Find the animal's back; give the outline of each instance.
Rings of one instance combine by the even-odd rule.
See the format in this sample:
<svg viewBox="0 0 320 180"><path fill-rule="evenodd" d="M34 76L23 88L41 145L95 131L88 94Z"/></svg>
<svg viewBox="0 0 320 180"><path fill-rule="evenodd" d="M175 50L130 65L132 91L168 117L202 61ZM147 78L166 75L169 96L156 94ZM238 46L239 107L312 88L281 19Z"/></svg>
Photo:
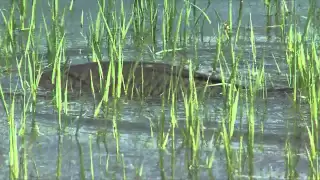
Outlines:
<svg viewBox="0 0 320 180"><path fill-rule="evenodd" d="M121 93L134 96L158 96L164 93L169 93L169 90L175 90L179 93L181 91L190 89L189 74L189 70L184 68L181 66L175 66L163 63L143 62L138 62L124 61L122 65L122 84ZM81 89L82 92L91 92L94 86L95 92L103 90L105 79L108 75L109 70L111 70L109 94L112 95L112 89L118 85L118 62L114 62L114 66L111 66L110 62L101 62L100 65L103 74L101 76L99 65L95 62L72 65L64 72L64 78L68 83L68 89L71 91L78 91ZM220 79L211 77L205 74L195 72L191 75L193 76L197 87L204 87L209 79L209 83L221 83ZM51 81L52 71L45 71L40 80L39 86L50 91L55 87Z"/></svg>

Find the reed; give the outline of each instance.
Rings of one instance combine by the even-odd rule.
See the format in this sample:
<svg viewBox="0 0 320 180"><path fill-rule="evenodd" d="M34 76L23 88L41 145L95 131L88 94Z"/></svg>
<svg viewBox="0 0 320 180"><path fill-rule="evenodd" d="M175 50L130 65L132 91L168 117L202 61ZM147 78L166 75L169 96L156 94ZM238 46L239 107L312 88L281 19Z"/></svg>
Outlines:
<svg viewBox="0 0 320 180"><path fill-rule="evenodd" d="M102 114L104 118L111 117L113 138L116 144L117 166L122 168L122 179L130 179L128 165L125 161L126 155L122 153L121 136L118 125L121 120L122 108L121 99L133 99L143 102L149 97L161 99L160 113L156 115L157 123L150 125L151 133L156 132L160 175L163 180L167 178L167 163L170 163L170 178L174 180L178 175L176 163L178 156L177 138L182 134L183 140L182 147L185 151L185 171L190 179L199 179L203 167L207 168L208 174L213 179L215 175L211 171L216 160L215 151L220 146L210 142L215 145L202 163L202 151L205 144L204 133L203 102L210 96L223 96L223 111L217 133L223 145L226 174L230 180L245 174L252 180L258 170L255 166L256 136L259 131L264 132L264 123L256 116L257 98L265 98L270 89L265 89L266 79L263 59L257 51L255 28L250 16L250 31L247 37L242 37L243 9L243 1L240 2L238 18L234 21L234 2L229 0L227 22L223 25L223 20L215 10L218 22L212 22L208 13L213 3L209 0L204 9L201 1L185 1L181 2L164 0L162 10L154 0L146 1L134 1L127 12L123 1L107 1L99 0L95 2L99 8L96 14L90 14L89 20L88 45L92 52L89 64L69 65L70 61L66 54L66 44L68 37L65 28L67 12L73 11L75 1L71 1L68 7L62 7L59 0L50 1L50 18L41 14L39 19L36 9L40 8L39 1L12 1L7 12L1 11L2 22L0 34L0 42L1 66L11 69L16 66L21 91L17 85L11 85L8 89L11 93L6 92L5 84L0 83L0 99L5 112L9 131L9 179L29 179L32 145L39 134L36 119L36 106L39 101L40 89L49 90L57 115L57 128L58 142L55 172L56 179L62 178L63 163L63 114L69 115L69 99L75 95L91 94L97 104L92 113L93 118ZM267 17L267 35L271 37L271 28L277 28L276 34L286 45L285 59L288 66L288 86L292 92L292 104L297 112L302 100L309 106L309 119L296 118L294 129L301 120L307 124L305 128L309 141L302 144L307 152L310 179L319 179L318 149L319 145L319 79L320 75L318 33L316 1L310 1L306 23L302 30L297 28L298 22L295 10L296 4L283 1L270 1L264 0ZM221 68L219 78L197 72L199 62L199 49L203 40L204 23L221 23L217 31L215 55L212 56L212 66ZM89 172L91 179L99 178L95 166L93 136L89 136L87 155L77 139L79 154L79 177L84 180ZM285 146L285 178L293 179L298 178L297 165L299 160L298 153L288 136ZM253 65L247 62L248 86L244 90L239 83L239 66L242 62L244 50L241 46L243 38L248 38L251 49L246 51L252 57ZM126 62L124 50L129 47L131 36L138 54L135 61ZM39 52L41 33L45 33L47 52L47 62L43 63ZM166 64L155 62L141 62L145 54L151 57L172 57ZM236 136L236 122L240 119L241 128L247 129L247 138ZM108 154L103 172L108 177L112 176L109 161L113 157ZM147 164L140 164L135 169L136 178L142 178ZM181 50L193 53L191 58L186 56L176 65L177 55ZM181 102L183 106L185 119L180 123L177 106ZM27 124L30 119L34 136L27 140ZM240 142L238 151L231 142L235 139ZM85 20L82 12L79 22L82 27ZM167 148L170 153L170 162L166 160ZM90 163L86 165L84 157L90 157ZM247 121L246 128L242 123L243 115ZM39 30L39 21L42 17L43 25ZM106 134L105 127L101 127L102 135ZM273 16L276 26L271 25ZM165 113L169 105L169 116ZM21 104L18 98L22 93ZM261 124L258 130L255 124ZM108 61L103 61L106 54ZM13 79L11 72L8 79ZM105 147L108 142L103 140ZM30 110L32 117L28 118ZM183 68L187 64L189 69Z"/></svg>

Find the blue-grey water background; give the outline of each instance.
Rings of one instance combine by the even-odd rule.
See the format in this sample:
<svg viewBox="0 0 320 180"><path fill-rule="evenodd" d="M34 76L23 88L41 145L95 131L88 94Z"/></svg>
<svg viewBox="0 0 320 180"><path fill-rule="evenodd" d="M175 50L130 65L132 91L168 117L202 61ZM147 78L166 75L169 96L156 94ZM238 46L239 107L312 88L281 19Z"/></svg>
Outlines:
<svg viewBox="0 0 320 180"><path fill-rule="evenodd" d="M132 180L137 169L143 164L143 178L148 179L160 179L159 158L159 152L157 147L156 132L151 137L150 128L150 122L156 123L159 119L161 108L159 101L148 101L143 104L135 101L124 102L121 112L121 120L118 126L120 133L120 148L125 160L127 177ZM257 131L258 135L260 125L259 119L266 114L267 118L264 122L264 135L262 141L257 134L255 153L255 175L257 179L270 177L274 179L283 178L285 170L285 141L288 133L292 133L288 122L293 121L297 116L308 117L308 104L302 105L299 113L293 108L290 98L283 94L274 94L267 99L267 105L264 100L258 100L256 105ZM266 12L264 4L260 1L243 1L242 30L248 37L237 44L235 51L244 52L243 60L239 67L244 78L248 68L245 62L252 62L251 47L249 35L250 16L254 27L255 39L258 60L264 59L266 74L275 85L287 85L287 68L285 58L285 45L280 41L279 28L272 28L269 35L266 31ZM76 99L70 102L70 113L75 115L66 117L76 120L82 119L83 123L80 129L78 139L82 147L84 156L86 175L89 179L90 174L89 137L92 136L94 169L98 179L104 179L111 176L103 173L106 167L106 157L109 156L109 172L114 174L117 179L122 179L122 168L115 161L116 148L112 133L112 124L92 120L92 104L89 99ZM43 99L38 101L36 117L40 134L29 153L30 161L30 178L37 175L46 179L54 179L55 175L58 147L58 137L56 129L57 116L49 99ZM98 10L98 4L94 1L76 0L72 11L66 10L65 21L67 48L73 63L82 63L87 61L89 49L87 48L88 40L85 35L89 32L90 14L94 21ZM205 72L210 70L212 60L216 52L216 46L217 28L228 20L228 1L213 1L207 12L212 24L205 23L203 30L203 41L199 45L199 53L200 70ZM202 164L205 164L205 159L214 153L215 160L213 165L212 172L219 179L225 179L226 175L224 149L218 150L212 146L211 140L214 130L221 119L221 111L222 99L216 98L207 100L205 104L207 109L202 118L206 118L205 125L205 132L206 146L201 148L201 156ZM62 179L79 179L79 151L75 138L76 122L67 128L63 136ZM8 168L9 157L8 126L4 108L0 107L1 120L0 125L1 143L0 147L1 157L0 177L6 179L9 173ZM308 11L308 1L296 1L296 17L299 24L298 30L303 31ZM308 172L308 163L304 146L300 146L300 141L306 142L308 138L304 137L304 140L298 140L295 148L301 148L301 158L298 164L297 169L303 179ZM184 159L184 149L176 153L176 179L185 179L187 175ZM43 23L42 12L46 18L51 18L47 1L37 1L41 5L37 10L38 21ZM136 51L129 36L128 43L123 52L126 60L131 60L135 55ZM98 146L95 139L97 130L107 130L107 151L101 142ZM178 102L178 121L183 124L185 117L183 102ZM233 1L233 19L235 23L238 16L239 2ZM165 172L170 176L170 152L165 157ZM7 15L9 8L9 0L0 2L1 10ZM44 34L39 43L40 50L44 53L46 52L46 42ZM234 138L232 145L235 150L239 148L239 138ZM21 110L17 105L16 116L16 121L19 122L21 117ZM178 133L175 140L178 147L182 142L182 135ZM80 28L80 18L83 11L85 19L83 28ZM124 1L125 8L130 10L133 1ZM60 1L60 7L69 6L70 1ZM205 8L207 1L197 1L199 7ZM209 179L206 169L201 174L202 179ZM170 115L170 107L166 107L167 121ZM239 125L240 121L236 121L236 130L240 135ZM222 22L216 17L215 10L219 13ZM277 62L281 71L279 75L275 61ZM224 52L228 60L228 46ZM159 2L160 13L164 5ZM31 122L27 122L29 129L30 133ZM31 168L34 163L38 169ZM301 122L302 129L306 122ZM246 116L242 121L246 124ZM159 15L159 24L162 20ZM290 6L292 1L287 1ZM319 2L316 8L320 8ZM1 18L0 23L4 23Z"/></svg>

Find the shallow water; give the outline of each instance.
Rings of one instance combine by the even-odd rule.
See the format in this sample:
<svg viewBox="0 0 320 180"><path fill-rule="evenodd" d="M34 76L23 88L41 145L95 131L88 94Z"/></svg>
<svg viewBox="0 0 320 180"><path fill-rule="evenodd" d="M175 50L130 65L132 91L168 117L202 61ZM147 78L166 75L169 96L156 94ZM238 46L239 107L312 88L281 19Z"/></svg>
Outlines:
<svg viewBox="0 0 320 180"><path fill-rule="evenodd" d="M69 115L64 115L62 119L72 121L67 125L64 133L59 135L56 130L58 117L50 100L39 97L35 117L40 133L36 139L29 137L33 133L28 133L27 140L31 146L28 151L29 157L29 177L36 177L38 172L40 178L55 179L56 167L60 136L62 139L61 147L62 153L62 179L78 179L80 174L80 159L83 158L86 178L90 178L90 167L89 136L92 137L93 164L96 177L101 179L114 177L122 179L123 169L121 163L116 163L116 144L113 137L112 114L105 118L92 118L93 100L89 98L78 99L69 102ZM296 170L304 180L309 169L304 143L308 143L303 118L309 120L308 105L302 101L299 105L299 111L294 107L289 97L282 93L271 93L267 99L258 98L255 106L256 114L256 130L254 154L255 178L260 179L272 178L283 179L286 165L285 152L286 139L288 133L295 150L300 150L300 158ZM158 124L161 113L161 102L157 100L149 100L142 104L136 101L123 101L119 115L118 127L120 134L120 150L125 159L126 175L129 179L134 179L136 171L143 164L143 179L161 179L160 158L164 158L164 173L170 177L172 169L171 162L172 155L170 149L171 143L169 138L168 152L160 155L157 145ZM279 29L271 29L271 41L265 31L266 19L264 6L261 2L253 1L245 1L243 18L244 29L248 27L250 12L252 19L256 38L257 60L264 60L264 65L267 76L271 75L268 84L287 85L287 67L285 63L285 46L278 40ZM221 144L218 149L211 140L215 139L224 113L222 109L223 101L222 96L205 100L200 116L205 128L204 133L203 146L200 151L200 163L203 167L207 158L214 154L215 160L211 169L200 168L200 179L209 179L210 172L215 177L221 178L226 177L225 152ZM82 9L85 13L96 12L96 7L85 1L78 0L75 4L75 9L67 15L67 36L70 57L74 63L82 63L87 61L87 54L91 51L85 48L87 41L81 34L82 29L73 27L79 27L79 15ZM219 2L214 4L207 12L214 23L211 25L205 24L204 41L199 48L200 71L209 72L212 60L216 53L215 38L209 29L216 28L218 20L215 15L214 10L219 12L223 20L227 20L228 14L227 2ZM7 167L9 158L8 125L3 107L0 107L0 133L1 137L0 160L4 165L0 166L1 176L6 180L9 172ZM247 78L247 61L251 67L254 62L251 53L251 45L248 37L237 44L235 52L245 52L239 65L242 78ZM188 178L186 159L187 149L176 149L174 166L176 179L184 179ZM244 145L246 149L247 116L242 117L238 114L232 146L236 152L239 148L239 136L244 135ZM183 102L177 102L177 118L179 127L183 127L185 122L185 113ZM304 1L297 1L299 5L298 10L298 18L303 22L307 13L307 6ZM128 45L124 51L125 59L130 60L137 54L129 40ZM175 143L177 148L182 145L183 135L176 129ZM106 145L96 140L98 131L106 133ZM170 105L165 110L166 130L170 127ZM229 47L224 47L224 56L231 67ZM20 122L22 109L16 105L17 110L15 115L17 124ZM28 111L27 132L31 131L32 114ZM109 174L105 174L107 156L109 156ZM81 125L76 139L75 133L78 121ZM233 4L234 12L238 12L238 4ZM242 174L247 174L247 160ZM282 73L277 73L276 62L277 62ZM240 106L246 111L246 104L241 102ZM79 157L79 146L80 144L83 156ZM296 131L294 125L298 118L299 122ZM259 132L263 123L263 135ZM207 1L203 1L199 4L205 6ZM88 26L86 22L84 31L88 31ZM237 13L234 13L233 19L237 19ZM153 133L149 130L153 123ZM83 49L80 55L78 49ZM44 2L43 9L47 8ZM41 50L45 51L44 44ZM16 104L21 106L21 101Z"/></svg>
<svg viewBox="0 0 320 180"><path fill-rule="evenodd" d="M92 104L88 98L70 102L69 115L63 115L62 120L73 120L66 127L64 135L59 135L63 138L62 145L62 179L77 178L79 175L79 148L76 143L81 145L87 175L89 179L89 166L90 161L89 150L89 135L92 135L94 170L97 177L111 177L100 173L105 171L106 156L109 156L109 172L121 177L122 171L115 161L116 144L112 134L112 117L102 118L93 118L91 112ZM283 175L285 165L284 152L286 138L291 137L291 145L302 153L296 170L302 173L307 173L308 162L306 158L304 142L308 141L306 134L299 135L291 128L287 128L287 121L292 128L296 116L293 112L289 99L272 98L267 99L268 104L264 111L262 102L257 104L257 113L255 143L255 154L254 165L260 168L256 175L264 177L267 173L274 178ZM161 103L156 101L146 102L142 105L134 100L122 103L118 125L120 136L120 151L124 156L125 160L127 177L134 177L136 168L143 164L143 177L153 179L159 177L159 152L157 146L157 138L159 130L157 125L161 111ZM49 100L39 100L36 115L37 124L39 128L40 134L32 144L29 156L36 162L40 176L48 176L54 178L55 168L46 168L50 166L55 167L57 159L58 135L56 130L58 118L52 107ZM223 113L221 107L222 99L214 98L207 101L201 117L205 126L203 144L201 151L200 164L205 165L205 159L214 153L215 159L211 173L215 176L225 176L225 157L222 145L214 145L211 138L216 139ZM186 150L177 148L175 160L176 177L187 178L187 174L184 161ZM239 118L237 122L233 140L231 144L236 152L239 147L239 137L244 135L244 147L246 143L246 117L243 117L241 131ZM183 127L185 122L185 116L183 104L178 102L177 117L179 128ZM172 167L170 163L171 151L161 157L165 159L165 172L169 173ZM97 131L106 133L106 146L101 142L97 143L96 135ZM175 139L176 147L180 147L184 138L177 128ZM264 120L264 133L259 132L262 112L267 114ZM170 108L169 105L166 109L166 121L170 122ZM202 169L200 177L207 177L207 170ZM28 133L31 126L31 115L29 112L28 124ZM30 176L35 176L34 168L30 165ZM2 130L2 136L5 140L9 133ZM78 123L81 125L76 139L75 135ZM7 152L8 148L3 143L2 152ZM169 129L170 125L166 122L165 129ZM151 136L150 126L154 127ZM170 150L170 142L166 149ZM17 113L17 122L20 117ZM31 140L30 134L26 136ZM301 130L304 131L302 122ZM84 110L80 111L82 105ZM303 113L307 117L307 112Z"/></svg>

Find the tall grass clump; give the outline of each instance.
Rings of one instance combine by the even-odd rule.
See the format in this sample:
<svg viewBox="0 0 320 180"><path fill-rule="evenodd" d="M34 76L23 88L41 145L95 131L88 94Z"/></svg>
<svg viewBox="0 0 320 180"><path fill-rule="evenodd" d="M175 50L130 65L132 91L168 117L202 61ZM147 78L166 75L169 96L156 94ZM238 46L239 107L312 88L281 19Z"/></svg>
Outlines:
<svg viewBox="0 0 320 180"><path fill-rule="evenodd" d="M65 55L65 21L64 22L65 16L66 8L63 8L62 14L60 10L59 0L52 0L51 3L51 10L50 8L51 15L49 21L51 25L49 28L47 25L47 21L43 14L43 24L45 29L47 48L48 66L52 71L51 83L55 85L55 89L52 93L53 97L53 103L58 112L58 128L60 131L62 127L61 125L62 113L68 113L68 79L64 75L68 65L68 62Z"/></svg>
<svg viewBox="0 0 320 180"><path fill-rule="evenodd" d="M310 113L310 120L305 122L308 136L310 142L301 142L301 145L305 147L307 154L309 165L309 172L308 177L311 179L319 179L318 157L319 139L319 127L318 123L319 119L319 84L320 80L319 71L319 59L317 49L317 41L319 34L315 33L313 28L317 25L312 26L312 19L315 19L315 1L310 1L310 5L308 10L308 14L305 26L302 33L300 32L297 26L297 21L295 20L293 25L290 26L288 34L286 38L287 42L286 58L289 69L289 84L294 88L294 95L293 99L295 103L306 100L308 102ZM298 161L293 159L297 154L292 155L292 152L297 152L289 149L287 153L288 160L287 161L286 178L295 178L298 176L295 169L297 165ZM300 120L304 121L306 120L302 119Z"/></svg>
<svg viewBox="0 0 320 180"><path fill-rule="evenodd" d="M150 0L148 1L147 2L147 6L149 9L149 15L151 34L150 34L152 43L152 47L151 49L154 53L157 48L157 31L158 15L158 11L157 4L155 0Z"/></svg>
<svg viewBox="0 0 320 180"><path fill-rule="evenodd" d="M117 126L117 122L119 118L118 108L119 110L118 100L121 96L122 88L124 83L122 74L123 50L125 43L125 39L130 25L132 21L132 16L127 22L125 15L123 4L121 0L120 19L116 18L118 13L114 10L109 16L105 16L105 10L103 4L99 3L99 13L102 20L102 24L107 33L108 58L111 65L109 67L108 72L105 76L102 72L101 65L99 69L100 75L100 84L103 87L101 92L102 98L95 110L94 114L95 118L100 112L100 108L104 105L108 106L109 96L110 92L114 98L113 105L113 130L114 136L116 140L117 152L117 158L119 159L120 152L119 141L119 134ZM114 65L115 60L118 62L118 66L116 67ZM117 67L118 75L114 72ZM112 81L114 86L110 87ZM99 58L98 62L102 60Z"/></svg>
<svg viewBox="0 0 320 180"><path fill-rule="evenodd" d="M164 164L163 156L170 138L171 142L171 177L175 179L175 164L176 152L175 135L176 127L183 131L184 146L187 150L185 162L187 171L190 178L195 178L199 175L198 170L200 166L200 158L201 132L203 128L201 120L199 116L200 112L198 94L195 80L193 78L193 73L197 66L196 59L188 59L189 77L187 80L189 83L187 88L181 82L185 81L183 77L171 78L170 83L169 93L162 96L162 110L159 121L158 141L161 175L164 179L165 175L163 170ZM161 36L162 47L162 51L165 56L167 52L172 52L172 60L175 61L176 52L181 44L178 42L185 42L185 46L189 41L192 42L190 47L195 51L197 51L197 36L200 35L196 32L187 30L186 28L181 31L181 25L188 26L189 28L191 10L202 12L200 14L204 16L209 23L211 22L205 12L194 4L188 1L185 2L184 8L179 11L176 8L176 2L164 1L164 8L162 12L163 18L161 29L162 37ZM177 102L176 98L180 95L181 91L186 117L184 127L179 127L177 123L176 108ZM164 110L165 104L168 102L170 106L170 127L167 132L164 128L166 121ZM199 17L194 13L194 23L196 23ZM184 59L182 59L179 65L184 65ZM193 38L196 41L192 41Z"/></svg>
<svg viewBox="0 0 320 180"><path fill-rule="evenodd" d="M226 30L226 26L219 26L217 35L216 46L216 53L213 64L214 68L218 67L220 70L220 75L222 83L221 86L222 91L222 95L224 98L223 114L221 121L221 129L219 130L219 134L222 139L224 146L224 151L226 162L226 172L229 179L233 179L235 175L236 171L236 167L242 167L242 161L236 160L235 153L232 146L231 142L234 137L235 123L238 118L238 114L241 108L239 110L239 104L241 92L241 86L237 87L239 84L237 76L239 72L238 67L240 59L237 55L234 50L234 46L238 39L238 30L236 34L233 34L232 29L232 15L232 3L230 0L228 5L229 9L229 22ZM231 53L227 56L231 58L227 61L225 58L227 54L223 51L225 44L228 44L228 53ZM231 69L227 66L228 62L232 63L231 64ZM238 28L241 27L239 23ZM241 149L239 158L241 156ZM237 21L240 23L240 19ZM239 168L240 172L242 170ZM240 139L241 142L241 136Z"/></svg>
<svg viewBox="0 0 320 180"><path fill-rule="evenodd" d="M317 179L319 178L318 158L319 138L319 127L318 123L319 117L319 76L319 59L317 53L315 40L311 40L310 44L304 42L300 33L295 34L295 44L297 44L293 50L296 55L293 64L296 64L294 71L297 72L293 76L301 95L306 97L309 106L310 112L310 122L306 122L307 126L306 127L309 139L308 146L306 147L309 164L310 166L309 177ZM295 174L288 174L289 177Z"/></svg>
<svg viewBox="0 0 320 180"><path fill-rule="evenodd" d="M133 25L133 39L137 50L140 51L144 49L143 45L145 41L145 37L146 35L149 36L149 33L148 33L146 28L147 24L147 14L148 8L146 2L147 1L143 1L135 0L133 3L132 7L133 17L133 22L132 27ZM153 11L153 7L152 5L150 11ZM152 22L152 19L149 20Z"/></svg>
<svg viewBox="0 0 320 180"><path fill-rule="evenodd" d="M106 3L106 1L102 1L100 0L99 3L101 4L102 14L101 12L97 13L97 18L96 16L95 24L91 16L90 21L91 22L92 22L89 26L89 33L87 36L87 37L89 40L88 45L92 50L92 61L95 62L100 61L102 60L103 46L103 40L105 33L105 26L103 25L103 21L102 16L108 16L110 15L105 12L110 12L111 13L113 9L112 8L113 3L109 3L112 1L108 1L110 6L110 8L108 5L108 11L105 9Z"/></svg>
<svg viewBox="0 0 320 180"><path fill-rule="evenodd" d="M37 1L33 1L31 5L31 16L28 20L27 15L29 9L27 1L12 1L9 17L8 19L2 11L2 17L4 21L4 32L5 38L2 38L1 49L4 54L5 64L8 67L16 64L19 80L13 89L10 82L9 89L10 93L9 99L4 97L6 93L1 83L0 87L1 95L1 101L7 116L9 127L9 150L10 148L9 156L10 158L9 163L10 179L28 179L28 156L31 145L27 143L26 136L26 126L27 114L31 109L32 115L32 131L37 131L37 127L34 116L35 114L35 107L37 99L37 88L40 76L39 61L38 55L36 49L36 44L35 29ZM15 104L19 101L18 97L22 97L21 110L21 118L19 124L15 119L16 108ZM11 72L10 74L10 80L13 81ZM32 94L28 95L28 89L29 89ZM20 143L22 148L18 148ZM19 18L15 17L19 14Z"/></svg>
<svg viewBox="0 0 320 180"><path fill-rule="evenodd" d="M310 111L310 122L306 122L307 126L306 127L309 139L307 150L307 154L309 162L310 168L310 173L308 177L318 179L319 177L318 159L319 139L319 127L318 123L319 119L319 76L319 60L315 46L314 40L312 40L310 45L306 45L305 43L301 42L301 35L297 34L298 40L297 44L299 44L294 51L297 55L296 64L297 77L294 79L298 79L298 86L301 92L301 96L306 96Z"/></svg>
<svg viewBox="0 0 320 180"><path fill-rule="evenodd" d="M174 25L176 14L176 0L170 0L172 1L166 0L164 0L164 6L162 14L163 19L162 24L162 36L163 50L171 49L173 41L172 37Z"/></svg>
<svg viewBox="0 0 320 180"><path fill-rule="evenodd" d="M50 19L51 26L49 27L47 26L47 22L43 14L43 19L46 36L48 64L49 68L53 70L52 71L51 83L55 85L54 91L52 92L53 98L52 100L54 105L58 112L58 129L57 133L59 138L58 139L57 155L56 168L56 178L60 179L61 175L62 159L62 153L63 131L61 121L62 123L62 114L68 114L68 80L64 73L68 65L65 54L65 27L64 23L66 8L60 9L59 0L52 0L50 5L52 6L50 10L51 14Z"/></svg>
<svg viewBox="0 0 320 180"><path fill-rule="evenodd" d="M197 177L198 174L196 169L198 169L200 164L199 159L200 161L200 154L199 154L201 139L201 134L202 125L203 125L199 117L200 109L199 110L199 105L195 83L195 82L192 75L193 72L192 67L192 62L190 62L189 67L189 89L185 92L189 92L185 94L184 93L183 100L186 114L185 127L184 138L186 145L187 149L188 147L187 154L187 164L190 170L188 174L189 174L190 177Z"/></svg>
<svg viewBox="0 0 320 180"><path fill-rule="evenodd" d="M17 179L20 177L19 158L18 141L15 117L15 95L9 98L11 102L7 102L6 98L5 100L3 89L1 84L0 83L0 88L1 102L5 110L9 127L9 167L10 179Z"/></svg>

